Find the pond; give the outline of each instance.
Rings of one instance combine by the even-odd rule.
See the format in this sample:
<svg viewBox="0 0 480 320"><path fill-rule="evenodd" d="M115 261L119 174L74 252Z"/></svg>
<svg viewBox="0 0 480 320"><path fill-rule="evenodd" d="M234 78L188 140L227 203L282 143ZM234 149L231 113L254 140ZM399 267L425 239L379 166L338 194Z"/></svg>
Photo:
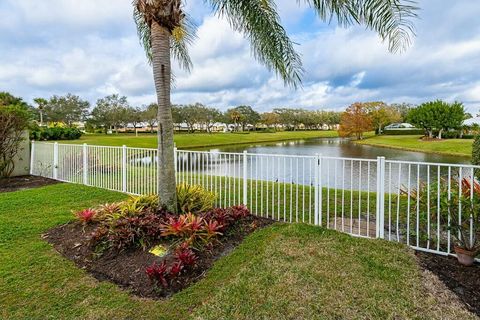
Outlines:
<svg viewBox="0 0 480 320"><path fill-rule="evenodd" d="M399 160L425 162L463 164L470 164L470 159L466 157L407 151L403 150L386 148L357 144L347 139L335 138L319 138L315 139L298 140L264 144L227 146L221 147L204 149L208 151L233 152L242 152L246 149L248 153L276 154L295 155L310 155L321 154L322 156L369 159L375 159L379 156L383 156L388 160Z"/></svg>
<svg viewBox="0 0 480 320"><path fill-rule="evenodd" d="M206 176L243 177L243 157L242 152L246 151L250 154L247 158L247 178L254 180L262 180L305 185L312 185L315 181L315 173L318 167L316 159L312 157L319 153L323 158L318 172L321 185L325 187L355 190L375 190L377 173L377 157L382 156L386 158L385 173L385 187L391 192L399 192L399 188L409 186L418 188L422 182L431 183L438 183L440 177L444 179L463 177L471 177L474 169L468 168L460 168L456 165L469 164L469 158L463 157L408 151L370 146L357 144L346 139L334 138L320 138L314 139L289 141L263 144L240 145L203 149L203 152L179 150L177 166L179 173L192 174L202 174ZM156 160L150 157L140 157L131 160L132 164L149 166ZM449 166L435 165L444 163L455 165ZM417 164L416 162L430 163L432 164Z"/></svg>
<svg viewBox="0 0 480 320"><path fill-rule="evenodd" d="M444 179L472 176L473 170L469 168L464 168L434 165L434 163L457 164L470 164L470 159L465 157L408 151L357 144L347 139L335 138L320 138L316 139L299 140L262 144L225 146L221 147L204 149L204 151L210 151L211 155L201 155L193 153L179 153L180 170L220 176L242 177L242 157L223 154L223 152L230 152L241 153L245 151L259 156L248 156L248 178L307 185L314 183L315 161L310 158L303 159L297 156L313 156L318 154L329 159L323 159L320 171L321 185L333 188L357 190L371 190L376 187L376 161L358 161L354 159L375 159L381 155L387 159L399 162L386 162L385 181L385 186L397 191L400 186L405 187L409 185L413 188L423 182L434 183L438 182L440 177ZM433 163L431 165L425 164L403 163L404 161ZM269 155L284 155L297 157L278 157ZM347 159L330 159L335 157Z"/></svg>

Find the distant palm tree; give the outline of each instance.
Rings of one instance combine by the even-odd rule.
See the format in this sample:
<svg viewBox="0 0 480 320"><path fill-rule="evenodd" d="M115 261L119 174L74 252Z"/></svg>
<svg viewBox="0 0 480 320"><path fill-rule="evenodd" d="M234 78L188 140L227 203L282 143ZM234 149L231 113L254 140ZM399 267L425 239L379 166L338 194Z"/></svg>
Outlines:
<svg viewBox="0 0 480 320"><path fill-rule="evenodd" d="M171 81L171 56L177 59L184 69L190 70L192 64L186 47L195 39L195 28L184 11L182 0L133 0L134 16L139 36L153 67L154 80L158 103L158 191L161 207L174 208L175 192L173 126L170 97ZM303 72L301 60L279 19L275 0L204 0L205 5L211 7L218 16L226 18L234 30L241 32L251 43L253 54L256 59L283 79L286 84L295 87L301 84L301 77ZM389 41L389 50L394 52L405 49L409 44L414 31L411 19L416 17L417 8L414 1L406 0L304 0L318 15L324 21L336 20L338 24L345 27L356 24L364 25L369 29L376 31L382 39Z"/></svg>
<svg viewBox="0 0 480 320"><path fill-rule="evenodd" d="M45 107L48 103L48 102L46 99L42 98L35 98L34 101L37 105L37 109L39 110L40 120L40 126L43 126L43 114Z"/></svg>

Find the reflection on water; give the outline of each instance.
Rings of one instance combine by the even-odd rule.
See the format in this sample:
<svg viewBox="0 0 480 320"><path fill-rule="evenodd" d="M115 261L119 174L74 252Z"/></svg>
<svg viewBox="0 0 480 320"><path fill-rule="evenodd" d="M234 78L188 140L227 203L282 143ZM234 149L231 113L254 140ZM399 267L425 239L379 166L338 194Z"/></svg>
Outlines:
<svg viewBox="0 0 480 320"><path fill-rule="evenodd" d="M212 149L213 150L228 152L242 152L246 150L250 153L287 154L290 155L310 155L321 154L321 156L372 159L381 156L391 160L399 160L425 162L451 163L455 164L462 163L462 164L469 163L469 157L463 157L417 152L371 146L356 144L347 139L335 138L319 138L315 139L299 140L267 144L263 144L244 146L229 146Z"/></svg>

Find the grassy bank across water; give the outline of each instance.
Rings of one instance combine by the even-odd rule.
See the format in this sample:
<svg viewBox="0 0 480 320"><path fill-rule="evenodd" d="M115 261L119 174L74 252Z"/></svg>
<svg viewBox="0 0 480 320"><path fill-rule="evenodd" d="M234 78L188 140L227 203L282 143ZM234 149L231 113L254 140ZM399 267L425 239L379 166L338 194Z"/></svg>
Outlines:
<svg viewBox="0 0 480 320"><path fill-rule="evenodd" d="M391 136L385 135L383 136L375 136L355 142L359 144L390 148L412 151L441 154L467 157L471 157L473 139L446 139L435 141L425 141L421 140L421 136L416 135L412 136L403 136L399 135Z"/></svg>
<svg viewBox="0 0 480 320"><path fill-rule="evenodd" d="M220 146L225 145L243 144L269 142L273 142L317 138L325 138L338 137L337 131L284 131L280 132L272 132L264 133L260 132L244 133L215 133L211 134L201 133L186 134L188 133L175 134L174 139L177 147L182 149ZM155 134L138 134L140 135L119 133L120 134L87 134L83 136L78 140L62 141L62 143L68 143L77 144L86 143L92 145L120 146L125 145L129 147L156 148L157 144L157 138Z"/></svg>
<svg viewBox="0 0 480 320"><path fill-rule="evenodd" d="M98 281L53 250L40 236L48 229L71 220L71 210L122 199L126 195L72 184L59 184L41 188L0 194L0 258L0 319L26 319L49 318L78 319L132 318L139 319L248 319L271 318L325 319L448 318L469 318L465 311L439 305L434 295L426 291L422 284L422 275L411 252L403 246L385 241L354 238L331 230L299 224L278 224L254 233L229 255L220 259L200 282L166 300L158 301L134 298L111 283Z"/></svg>

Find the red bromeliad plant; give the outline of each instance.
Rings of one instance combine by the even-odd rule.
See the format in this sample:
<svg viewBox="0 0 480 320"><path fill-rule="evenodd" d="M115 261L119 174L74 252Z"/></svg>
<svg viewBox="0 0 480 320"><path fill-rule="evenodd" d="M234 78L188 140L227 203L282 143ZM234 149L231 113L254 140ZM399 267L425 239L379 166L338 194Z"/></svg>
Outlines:
<svg viewBox="0 0 480 320"><path fill-rule="evenodd" d="M189 213L184 217L186 217L187 225L187 229L190 234L191 235L195 233L197 233L201 231L203 227L204 223L203 217L197 216L193 215L195 214Z"/></svg>
<svg viewBox="0 0 480 320"><path fill-rule="evenodd" d="M86 224L93 221L97 212L93 209L88 208L80 211L75 212L75 216L83 223Z"/></svg>
<svg viewBox="0 0 480 320"><path fill-rule="evenodd" d="M195 266L197 261L197 257L193 251L189 248L187 248L181 247L176 250L175 254L175 258L179 261L181 261L183 265L187 267L191 267Z"/></svg>
<svg viewBox="0 0 480 320"><path fill-rule="evenodd" d="M209 241L209 240L222 234L220 231L223 229L223 225L219 224L218 221L214 220L211 220L204 224L204 230L206 233L206 240Z"/></svg>
<svg viewBox="0 0 480 320"><path fill-rule="evenodd" d="M166 237L171 236L178 237L182 237L186 235L188 229L186 216L185 215L184 215L177 216L171 216L169 217L167 222L161 225L160 227L162 231L161 235Z"/></svg>
<svg viewBox="0 0 480 320"><path fill-rule="evenodd" d="M169 271L169 275L170 279L174 279L174 278L178 277L184 268L182 261L178 260L177 260L170 266Z"/></svg>
<svg viewBox="0 0 480 320"><path fill-rule="evenodd" d="M151 281L158 285L159 284L165 288L169 286L168 282L169 274L167 265L165 261L162 261L162 263L158 265L155 263L152 265L146 268L146 272L148 276Z"/></svg>
<svg viewBox="0 0 480 320"><path fill-rule="evenodd" d="M236 205L238 206L233 206L227 209L230 211L230 214L234 220L236 220L247 217L250 213L249 209L244 205Z"/></svg>

